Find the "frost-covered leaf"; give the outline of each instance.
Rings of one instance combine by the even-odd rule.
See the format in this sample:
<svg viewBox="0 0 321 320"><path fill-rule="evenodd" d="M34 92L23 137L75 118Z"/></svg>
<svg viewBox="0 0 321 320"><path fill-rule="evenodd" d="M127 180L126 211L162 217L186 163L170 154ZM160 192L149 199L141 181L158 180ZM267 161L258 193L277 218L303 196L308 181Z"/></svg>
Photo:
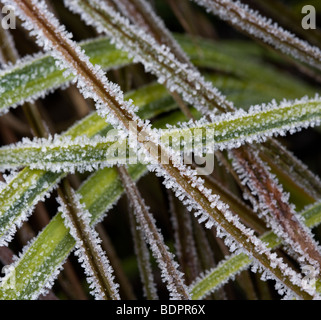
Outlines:
<svg viewBox="0 0 321 320"><path fill-rule="evenodd" d="M15 147L2 149L4 158L3 161L4 165L3 169L8 168L7 165L21 167L27 164L32 169L38 169L56 172L74 172L76 168L79 172L92 171L101 168L123 163L124 164L131 160L131 164L133 160L126 155L127 146L126 140L119 141L112 138L97 137L90 139L85 136L73 138L69 137L52 137L48 139L36 139L32 140L24 139L22 143L18 143ZM26 163L20 162L23 157ZM123 154L120 150L124 150ZM117 149L120 152L116 153Z"/></svg>
<svg viewBox="0 0 321 320"><path fill-rule="evenodd" d="M298 218L294 207L289 201L289 195L285 192L275 176L270 172L270 168L261 160L257 157L257 153L252 147L252 153L242 148L230 151L233 158L232 163L235 171L241 180L241 184L248 189L244 197L251 201L254 196L255 200L253 204L254 208L267 224L267 226L272 228L273 232L284 240L284 243L289 244L294 252L299 255L298 262L303 264L307 263L313 266L317 271L320 267L321 259L320 252L320 248L313 235L308 228L306 228L302 220ZM252 197L248 199L247 194L250 194Z"/></svg>
<svg viewBox="0 0 321 320"><path fill-rule="evenodd" d="M178 265L174 258L174 255L170 252L168 247L165 245L163 236L156 226L156 221L149 211L135 184L128 173L126 168L122 167L118 167L121 179L132 207L138 224L144 235L145 240L149 245L151 251L158 264L159 268L161 269L162 281L165 283L170 294L171 299L178 300L186 300L191 298L183 279L183 274L178 269Z"/></svg>
<svg viewBox="0 0 321 320"><path fill-rule="evenodd" d="M143 285L143 289L144 295L147 300L157 300L159 299L153 273L152 271L152 267L150 259L150 253L146 243L144 235L136 219L132 207L129 210L129 217L131 230L134 242L136 257L137 255L137 262L140 273L140 277Z"/></svg>
<svg viewBox="0 0 321 320"><path fill-rule="evenodd" d="M42 170L34 170L29 168L25 168L20 172L12 175L7 178L7 183L2 185L0 191L0 241L3 245L10 240L16 229L16 226L20 226L22 221L26 220L32 212L34 206L48 194L65 174L62 172L55 173ZM173 106L172 102L167 100L163 101L163 97L166 96L166 91L158 86L151 85L136 91L128 94L127 98L133 99L141 108L138 113L143 117L151 117L165 110L170 110ZM104 134L112 128L97 113L93 113L88 116L76 124L65 133L66 136L76 138L83 135L90 137L100 134Z"/></svg>
<svg viewBox="0 0 321 320"><path fill-rule="evenodd" d="M190 65L190 67L194 68L185 52L181 49L180 45L176 41L172 34L167 28L165 24L161 18L157 15L153 7L148 1L144 0L112 0L113 3L118 7L120 12L126 17L134 24L143 29L152 36L160 44L164 44L169 47L174 54L181 62L186 63Z"/></svg>
<svg viewBox="0 0 321 320"><path fill-rule="evenodd" d="M0 287L0 298L7 300L24 300L35 299L53 285L54 281L58 275L63 263L75 246L75 242L65 225L61 213L58 213L38 236L27 246L24 249L15 263L13 264L16 275L16 290L9 290L4 287ZM91 214L91 225L93 226L101 220L105 214L121 196L123 189L121 182L118 178L117 170L112 168L108 168L95 172L82 186L78 192L82 200L81 202ZM136 180L146 172L146 168L140 165L129 167L129 171L133 179Z"/></svg>
<svg viewBox="0 0 321 320"><path fill-rule="evenodd" d="M97 300L121 300L118 291L118 284L114 283L113 269L105 253L100 246L101 240L97 232L91 226L91 215L82 204L79 197L70 186L66 179L64 180L62 189L58 191L60 196L58 199L60 206L58 210L61 210L63 219L65 224L76 243L76 249L75 253L85 272L91 293L95 298Z"/></svg>
<svg viewBox="0 0 321 320"><path fill-rule="evenodd" d="M258 61L260 54L253 45L249 45L242 42L238 45L245 50L235 50L232 43L222 41L219 46L201 39L197 39L197 52L187 36L181 36L177 38L196 66L215 69L234 74L237 78L218 76L212 76L208 79L217 87L226 92L231 100L242 106L246 107L256 102L269 101L273 98L287 98L291 99L308 94L314 94L313 89L305 84L283 74L277 73ZM26 57L14 65L10 65L0 72L0 112L5 113L11 107L16 106L25 101L33 101L58 87L66 87L72 78L66 79L56 65L54 59L46 54L38 54L31 57ZM99 38L79 43L94 64L98 64L107 70L120 67L131 62L126 53L117 49L105 38ZM241 54L247 63L241 65L237 62ZM244 95L244 89L249 93ZM24 76L25 74L34 76ZM238 56L234 55L236 51Z"/></svg>
<svg viewBox="0 0 321 320"><path fill-rule="evenodd" d="M24 169L21 172L10 175L7 179L7 183L1 186L0 193L0 247L10 242L17 228L21 226L23 221L27 220L32 212L34 207L39 201L43 201L45 198L60 180L61 174L54 173L37 170Z"/></svg>
<svg viewBox="0 0 321 320"><path fill-rule="evenodd" d="M159 133L162 144L170 146L175 150L183 150L187 153L195 152L200 154L206 146L209 149L232 149L249 142L262 142L274 135L284 135L288 132L294 133L309 126L315 126L319 124L321 119L321 100L318 96L313 99L304 98L293 102L284 102L278 106L275 102L269 105L257 106L252 107L248 112L241 110L237 112L217 117L214 123L199 123L183 124L181 128L162 130ZM48 139L36 139L32 141L26 139L22 142L12 146L8 146L0 148L0 169L6 169L27 166L34 168L58 172L91 171L96 168L107 166L137 162L139 157L128 150L128 144L125 140L118 141L116 132L110 131L105 138L89 139L85 137L78 137L74 140L69 137L56 137Z"/></svg>
<svg viewBox="0 0 321 320"><path fill-rule="evenodd" d="M206 129L210 132L213 130L214 138L214 148L219 150L236 148L246 143L262 142L275 135L283 136L288 132L292 134L308 126L316 126L320 124L321 116L321 98L317 96L312 99L305 98L290 102L285 101L278 105L275 101L267 105L255 106L250 108L248 112L241 110L234 113L228 113L215 118L214 123L202 124L183 124L181 128L165 130L160 130L161 140L175 149L182 149L190 152L189 147L193 141L195 151L203 145L210 142L206 136ZM181 143L181 139L184 139L184 144Z"/></svg>
<svg viewBox="0 0 321 320"><path fill-rule="evenodd" d="M260 40L262 40L278 50L320 70L321 68L321 51L318 47L310 45L309 43L296 37L295 35L284 29L270 19L264 17L257 12L253 10L247 5L243 4L239 1L225 0L193 0L198 4L205 7L208 11L217 15L223 20L227 21L235 27Z"/></svg>
<svg viewBox="0 0 321 320"><path fill-rule="evenodd" d="M219 289L219 288L230 280L234 279L235 276L243 270L249 267L252 261L246 254L242 253L240 254L236 254L226 258L218 266L211 270L209 270L191 285L190 288L193 300L203 299L211 293ZM320 203L317 203L305 209L301 214L307 227L311 228L315 227L321 223L321 207ZM274 248L281 244L282 242L276 235L270 232L260 237L270 248Z"/></svg>
<svg viewBox="0 0 321 320"><path fill-rule="evenodd" d="M100 32L109 35L118 48L125 50L134 60L134 62L141 62L144 66L146 70L151 72L157 76L159 82L166 85L169 91L178 93L183 95L183 99L205 114L211 115L210 110L233 110L233 105L225 99L223 95L209 83L205 81L203 77L197 70L190 68L188 64L180 62L166 45L159 45L154 38L136 25L130 24L129 20L122 16L109 5L102 1L91 0L89 1L76 0L72 1L66 1L64 4L74 12L80 14L82 18L86 23L94 26Z"/></svg>
<svg viewBox="0 0 321 320"><path fill-rule="evenodd" d="M54 58L49 55L40 53L33 56L29 56L22 59L13 65L9 65L0 71L0 113L6 113L10 107L14 107L19 105L26 101L34 101L38 98L42 97L60 87L67 85L75 78L71 75L64 77L64 71L59 69ZM98 39L80 43L81 47L91 59L92 63L101 65L106 70L119 67L131 63L131 61L126 54L116 49L110 43L107 39Z"/></svg>

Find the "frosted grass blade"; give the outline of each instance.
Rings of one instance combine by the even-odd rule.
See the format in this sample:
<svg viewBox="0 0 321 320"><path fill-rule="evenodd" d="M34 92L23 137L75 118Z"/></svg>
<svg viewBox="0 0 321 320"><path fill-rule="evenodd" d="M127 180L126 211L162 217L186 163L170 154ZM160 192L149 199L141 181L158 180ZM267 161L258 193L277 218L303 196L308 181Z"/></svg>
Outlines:
<svg viewBox="0 0 321 320"><path fill-rule="evenodd" d="M15 107L25 102L32 102L42 97L58 88L67 86L74 78L71 74L66 78L64 75L64 70L59 69L54 58L46 54L39 53L33 56L23 58L13 65L9 65L0 71L0 114L7 112L10 107ZM97 39L80 43L81 48L89 55L92 63L101 65L106 70L120 67L131 63L131 59L128 58L127 54L114 48L107 39Z"/></svg>
<svg viewBox="0 0 321 320"><path fill-rule="evenodd" d="M293 134L304 128L319 125L321 120L321 100L318 96L313 99L305 98L291 102L284 102L279 105L274 102L269 105L251 107L248 112L241 110L237 112L218 117L214 123L199 124L192 122L183 124L174 129L163 129L158 132L163 145L168 146L177 151L183 151L187 153L202 153L205 147L210 148L210 142L206 136L205 132L214 131L214 149L220 150L237 148L247 143L264 142L270 137L279 135L283 136L289 133ZM56 137L48 139L35 139L31 141L26 139L20 143L0 148L0 169L13 169L25 166L55 172L91 171L97 168L111 165L138 162L138 156L128 155L128 143L124 141L113 140L118 134L111 130L105 138L88 139L84 136L73 140L69 137ZM124 150L117 155L114 155L115 150Z"/></svg>
<svg viewBox="0 0 321 320"><path fill-rule="evenodd" d="M247 107L252 104L254 97L259 104L263 98L266 102L276 97L293 99L306 94L312 95L315 91L310 87L287 76L278 74L274 71L269 69L263 64L256 62L261 52L255 52L255 46L247 47L243 42L239 45L245 49L237 54L243 55L245 61L250 61L242 66L237 63L238 58L233 54L234 50L231 43L221 42L220 46L198 39L197 44L201 51L196 51L186 37L179 36L178 41L197 66L208 68L213 68L237 75L240 80L230 78L210 76L209 80L213 82L215 86L228 93L230 99L242 106ZM17 64L5 67L0 73L0 114L8 111L10 107L15 107L26 101L33 101L53 91L58 88L67 86L73 80L72 76L66 79L63 75L63 71L59 70L55 64L55 59L45 54L37 54L37 55L23 58ZM79 43L94 64L98 64L106 70L120 67L132 63L126 53L115 48L106 37ZM244 88L252 93L244 96L243 92ZM257 75L264 73L264 77L257 77ZM21 76L25 74L32 75L32 77ZM269 94L273 87L273 96ZM249 59L253 56L257 59ZM247 100L248 95L252 98Z"/></svg>
<svg viewBox="0 0 321 320"><path fill-rule="evenodd" d="M109 35L116 46L126 51L136 62L140 62L144 65L146 70L151 72L157 76L159 82L166 85L169 91L182 94L184 100L200 110L204 114L211 114L210 110L229 110L233 110L233 105L225 99L221 93L206 81L200 73L194 69L190 69L188 65L180 62L166 45L159 45L154 38L138 27L130 24L129 20L123 17L119 14L110 6L102 1L73 0L75 1L66 1L64 4L74 12L80 14L83 20L88 24L95 26L98 31ZM202 96L200 100L200 92Z"/></svg>
<svg viewBox="0 0 321 320"><path fill-rule="evenodd" d="M309 100L307 97L293 101L284 101L278 105L274 100L271 104L258 105L251 107L248 112L241 110L231 113L224 114L216 118L213 123L198 124L192 123L183 123L181 127L165 130L160 130L160 135L164 144L167 144L176 150L182 149L188 152L189 148L188 137L192 137L195 150L200 149L206 141L205 130L213 130L214 136L215 149L220 150L237 148L247 143L262 142L273 136L283 136L288 133L292 134L308 126L319 126L321 117L321 99L317 96ZM179 141L185 137L185 141L184 145Z"/></svg>
<svg viewBox="0 0 321 320"><path fill-rule="evenodd" d="M64 218L64 222L70 233L73 237L76 243L76 249L75 253L78 259L85 271L87 281L92 294L96 300L120 300L118 289L119 285L114 282L113 268L112 268L108 259L100 244L101 241L98 234L95 229L90 226L91 218L90 214L81 203L79 197L70 186L68 181L65 179L59 192L58 204L60 203L59 209L62 213L62 217Z"/></svg>
<svg viewBox="0 0 321 320"><path fill-rule="evenodd" d="M321 68L321 50L317 47L309 44L309 43L298 38L293 34L288 31L283 29L270 19L268 19L239 1L225 0L194 0L195 2L204 7L210 12L215 14L235 27L254 37L259 39L285 54L289 55L298 60L320 70Z"/></svg>
<svg viewBox="0 0 321 320"><path fill-rule="evenodd" d="M144 296L145 296L147 300L158 300L159 298L157 293L157 289L156 284L154 280L154 276L152 271L152 267L150 259L150 253L146 243L144 235L142 231L139 227L139 225L135 218L132 208L129 208L129 216L131 231L133 237L135 249L135 253L137 257L137 262L140 273L140 277L143 285Z"/></svg>
<svg viewBox="0 0 321 320"><path fill-rule="evenodd" d="M237 274L251 266L252 260L246 255L242 253L240 254L233 255L220 262L217 267L204 273L204 274L189 287L192 295L192 299L195 300L203 299L211 293L217 290L226 283L234 278ZM303 210L300 214L304 220L307 227L311 228L315 227L321 223L321 203L317 203ZM271 232L269 232L260 238L271 248L275 248L283 242Z"/></svg>
<svg viewBox="0 0 321 320"><path fill-rule="evenodd" d="M136 220L145 237L145 241L148 243L153 255L156 260L161 271L162 281L165 283L170 294L170 298L176 300L189 300L190 296L183 279L183 274L178 269L178 265L174 258L174 255L170 252L168 247L165 245L163 236L159 231L156 225L156 221L149 211L135 184L135 183L131 178L126 168L120 166L118 170L122 181L135 215Z"/></svg>

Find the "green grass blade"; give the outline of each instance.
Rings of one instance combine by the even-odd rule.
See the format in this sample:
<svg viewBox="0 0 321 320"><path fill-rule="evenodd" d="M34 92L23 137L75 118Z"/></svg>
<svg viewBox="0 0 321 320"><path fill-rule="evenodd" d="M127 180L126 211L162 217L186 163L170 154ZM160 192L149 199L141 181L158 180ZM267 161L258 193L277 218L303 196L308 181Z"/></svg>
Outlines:
<svg viewBox="0 0 321 320"><path fill-rule="evenodd" d="M213 123L198 126L193 124L186 128L178 128L161 131L162 140L165 145L169 145L175 149L183 149L187 151L192 142L194 143L194 149L201 149L204 143L206 136L204 133L208 130L214 132L215 149L229 149L238 147L246 143L259 142L265 141L267 138L278 135L284 136L288 131L292 134L299 131L303 128L310 126L316 126L320 124L321 116L321 101L320 96L310 100L306 98L292 102L284 102L278 105L274 102L269 105L257 106L252 107L247 113L242 110L235 113L227 114L215 119ZM190 135L194 141L187 139ZM180 144L182 139L184 139L184 145Z"/></svg>
<svg viewBox="0 0 321 320"><path fill-rule="evenodd" d="M189 55L196 66L203 68L222 71L223 75L210 77L209 80L234 102L243 107L258 103L267 102L274 98L278 100L282 98L292 99L297 98L306 94L310 95L314 94L315 89L300 81L278 71L263 63L262 58L263 53L255 45L240 41L237 46L231 42L223 41L218 44L200 39L195 39L191 42L188 36L177 36L178 42ZM54 58L43 54L37 54L36 56L24 58L16 64L5 69L0 72L0 113L6 112L10 107L14 107L26 101L33 101L49 92L68 83L73 77L65 78L62 71L56 67ZM115 49L106 37L83 42L81 46L94 64L98 64L107 70L117 68L132 63L125 52ZM240 55L246 63L239 65L239 61ZM252 95L245 94L244 90L250 91ZM194 41L198 42L195 48ZM228 77L223 74L228 73Z"/></svg>
<svg viewBox="0 0 321 320"><path fill-rule="evenodd" d="M27 220L33 209L34 205L45 198L59 181L62 176L62 173L55 173L38 170L31 170L27 168L13 176L3 189L0 192L0 245L2 246L9 242L16 230L16 226L20 226L23 221Z"/></svg>
<svg viewBox="0 0 321 320"><path fill-rule="evenodd" d="M237 148L247 142L261 142L274 135L284 135L287 131L294 133L305 127L318 125L321 120L321 98L316 98L311 100L304 99L293 102L283 102L280 106L272 103L270 106L254 107L247 113L243 111L223 116L213 123L199 126L192 125L188 128L181 128L159 131L163 144L178 150L184 149L187 153L193 151L202 150L205 142L210 143L203 134L212 131L214 135L215 149ZM125 140L119 141L113 141L107 136L106 138L90 139L79 137L75 140L58 137L48 140L38 139L17 144L17 145L0 148L0 169L12 169L17 167L28 166L39 169L49 170L54 172L65 171L72 172L76 169L82 171L90 171L100 166L110 166L116 164L137 163L138 159L127 156L127 144ZM118 155L114 155L114 150L123 150ZM184 138L184 145L180 142Z"/></svg>
<svg viewBox="0 0 321 320"><path fill-rule="evenodd" d="M32 57L28 57L23 59L16 64L0 72L0 112L2 113L7 111L9 107L13 107L23 103L25 101L31 101L43 96L47 93L71 81L74 77L71 75L65 78L63 70L59 70L55 63L55 59L48 55L38 54ZM101 65L105 70L116 68L131 63L131 61L126 54L116 49L111 45L107 39L100 39L83 42L80 47L85 50L86 54L90 57L92 63Z"/></svg>

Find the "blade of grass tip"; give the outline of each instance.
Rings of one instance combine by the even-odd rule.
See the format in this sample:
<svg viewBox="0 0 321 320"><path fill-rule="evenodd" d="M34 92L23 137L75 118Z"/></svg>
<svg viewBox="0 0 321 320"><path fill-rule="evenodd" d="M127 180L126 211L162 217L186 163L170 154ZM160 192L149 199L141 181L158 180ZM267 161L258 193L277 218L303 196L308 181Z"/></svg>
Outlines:
<svg viewBox="0 0 321 320"><path fill-rule="evenodd" d="M142 280L144 294L147 300L158 300L159 298L157 292L157 288L154 279L150 258L150 254L148 248L146 244L146 238L143 232L141 227L136 218L133 208L129 207L128 209L131 232L134 240L135 252L137 256L137 261L140 274L141 282Z"/></svg>
<svg viewBox="0 0 321 320"><path fill-rule="evenodd" d="M177 300L188 300L190 297L187 288L184 283L182 275L178 270L178 264L174 261L174 257L165 244L163 236L158 230L154 219L148 209L135 184L128 173L125 167L118 167L118 171L132 207L137 221L144 234L145 241L147 241L154 256L162 272L162 279L166 284L171 298Z"/></svg>
<svg viewBox="0 0 321 320"><path fill-rule="evenodd" d="M38 37L38 43L55 54L62 63L62 67L67 67L78 75L78 84L83 94L87 97L92 97L96 100L98 109L103 117L110 116L113 125L123 128L127 131L129 126L128 121L139 122L139 133L144 133L148 138L149 144L146 155L146 144L142 146L145 153L140 154L144 157L152 157L157 163L161 163L161 159L151 151L150 146L154 151L158 150L160 154L164 154L164 149L152 142L154 137L152 132L133 113L133 105L124 103L122 94L117 87L109 82L99 68L94 68L80 49L71 39L55 18L48 13L43 2L39 3L31 0L15 1L9 3L14 4L16 12L23 20L28 22L23 25L30 30L38 30L30 33ZM216 224L222 228L221 236L227 236L226 241L232 249L237 248L236 243L240 244L244 250L253 255L258 262L274 280L280 281L289 289L302 298L312 298L313 293L309 293L302 288L299 275L282 262L264 246L260 240L237 219L219 199L203 186L203 181L195 177L196 173L178 163L176 158L170 160L169 164L157 165L149 168L166 178L164 182L166 186L174 189L177 196L182 196L188 206L195 209L201 216L200 221L210 220L206 224L209 228ZM166 159L170 159L169 155L165 153ZM6 0L1 1L7 4Z"/></svg>
<svg viewBox="0 0 321 320"><path fill-rule="evenodd" d="M90 225L90 216L89 212L85 210L76 194L71 188L67 180L65 179L62 184L61 190L59 193L59 200L60 206L66 226L70 231L76 242L77 254L86 274L88 283L90 286L91 292L97 300L119 300L118 287L114 282L113 271L107 257L101 247L99 237L97 233Z"/></svg>

